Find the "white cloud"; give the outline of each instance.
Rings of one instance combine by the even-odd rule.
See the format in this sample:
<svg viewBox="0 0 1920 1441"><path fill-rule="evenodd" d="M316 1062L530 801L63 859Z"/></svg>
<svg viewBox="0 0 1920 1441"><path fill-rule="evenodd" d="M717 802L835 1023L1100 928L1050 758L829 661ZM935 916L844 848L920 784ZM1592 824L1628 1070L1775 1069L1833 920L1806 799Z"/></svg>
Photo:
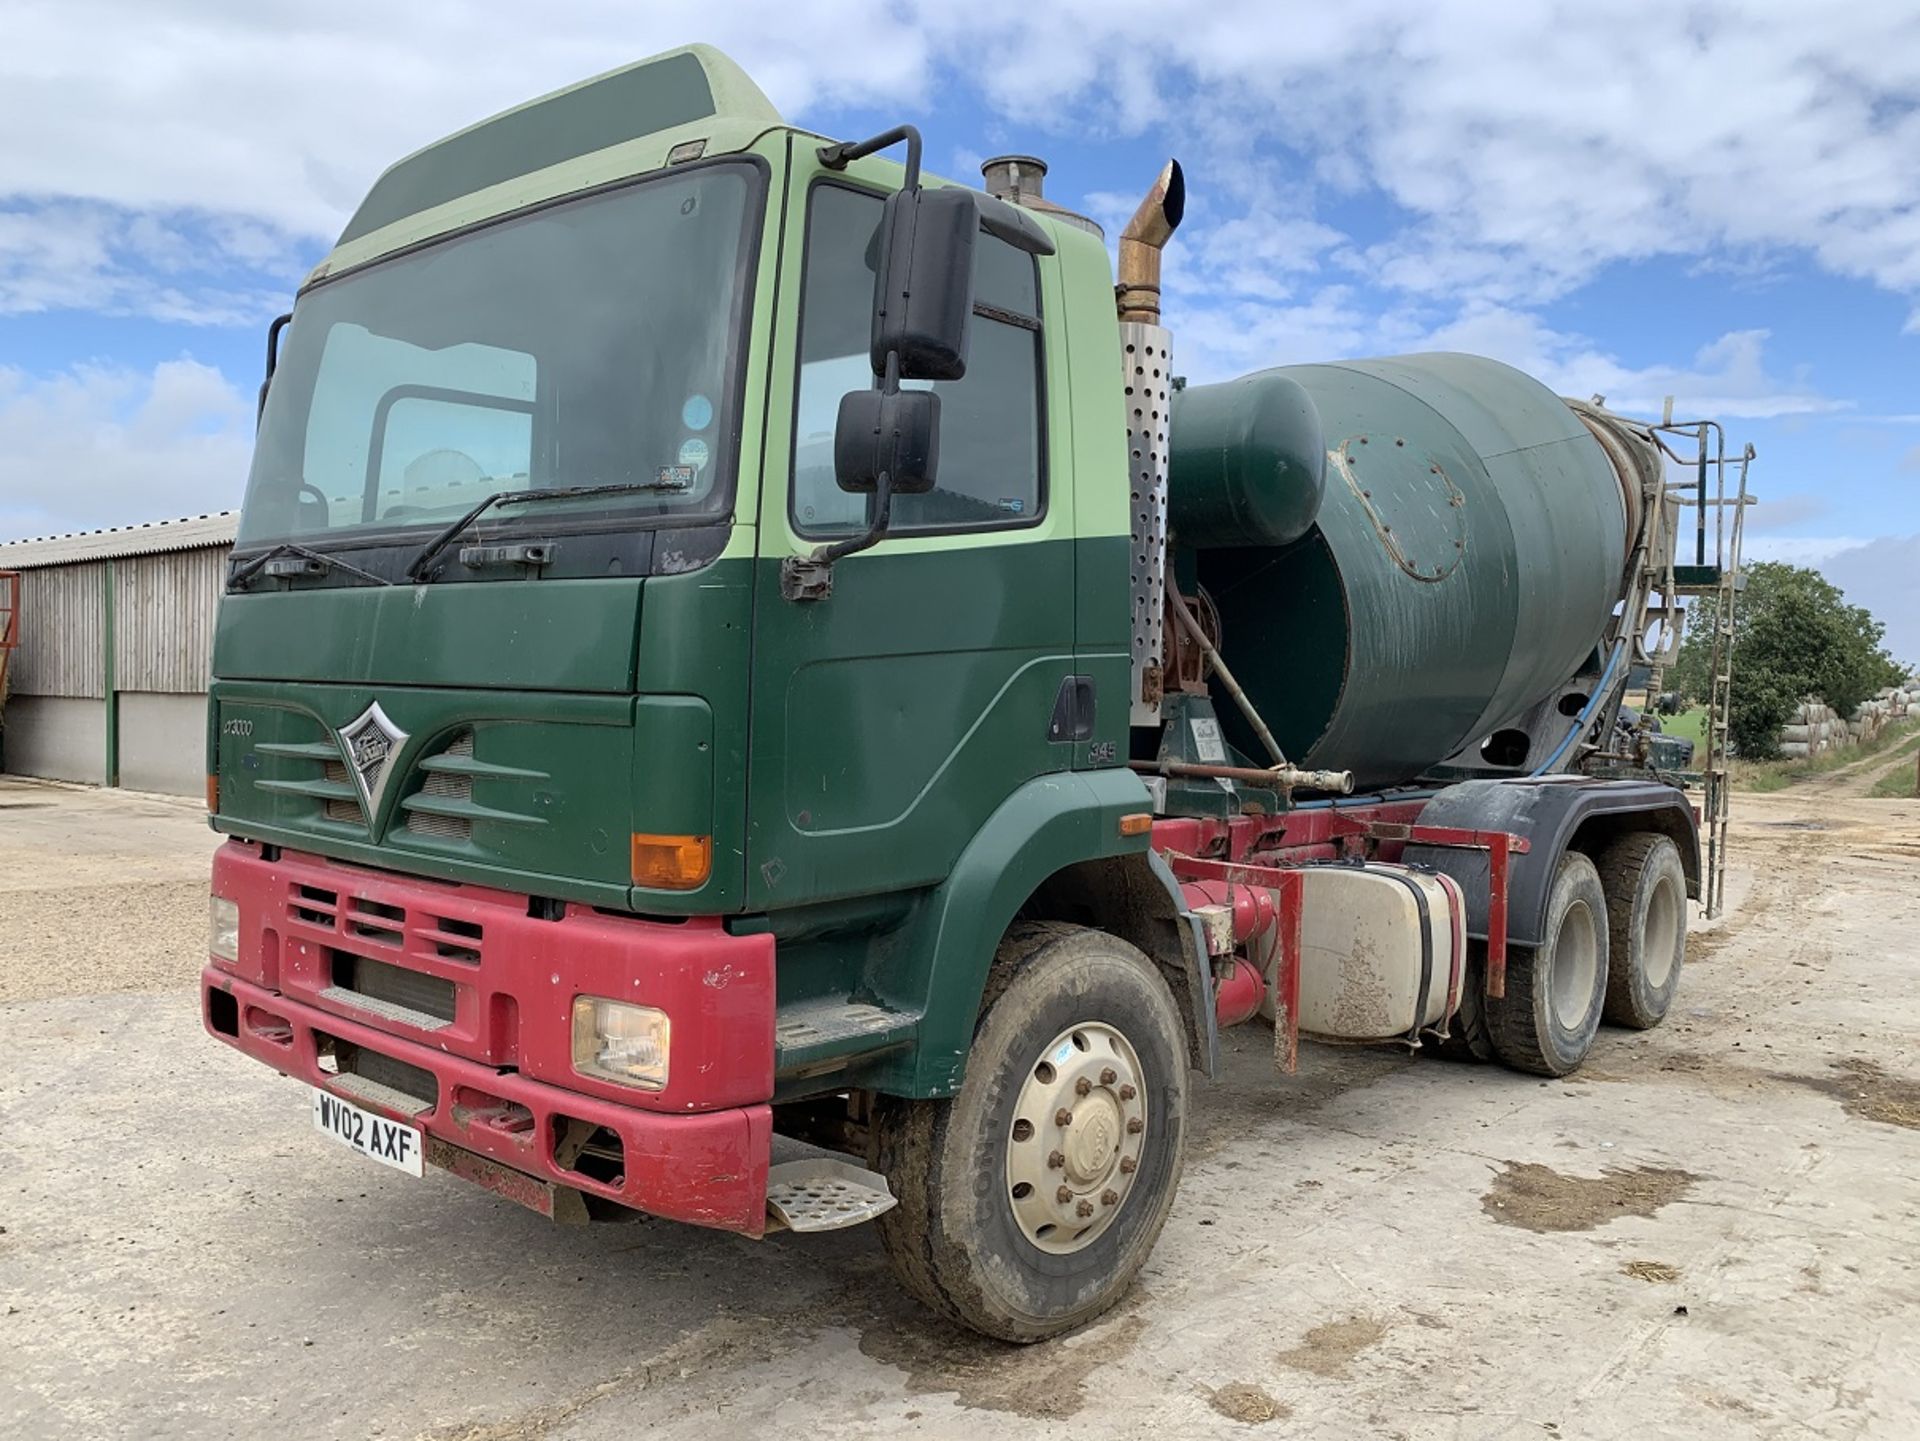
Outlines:
<svg viewBox="0 0 1920 1441"><path fill-rule="evenodd" d="M237 504L247 468L253 422L253 401L215 369L185 357L160 363L148 372L88 364L52 376L34 377L16 368L0 367L0 537L29 536L210 511Z"/></svg>
<svg viewBox="0 0 1920 1441"><path fill-rule="evenodd" d="M1746 562L1771 561L1822 568L1834 557L1869 543L1868 538L1856 536L1749 536L1744 539L1743 557Z"/></svg>
<svg viewBox="0 0 1920 1441"><path fill-rule="evenodd" d="M968 58L999 105L1035 123L1073 126L1082 111L1129 128L1182 123L1226 144L1229 161L1278 143L1306 156L1312 176L1328 186L1375 186L1409 215L1409 225L1360 257L1385 284L1445 296L1467 285L1486 300L1531 301L1564 291L1614 260L1751 248L1803 248L1832 270L1901 291L1920 290L1920 178L1910 158L1920 147L1920 12L1904 0L1859 0L1844 7L1779 5L1769 0L1722 0L1677 14L1667 0L1491 6L1474 0L1411 5L1365 0L1334 7L1275 7L1263 0L1226 0L1178 12L1149 0L980 0L929 24ZM1124 62L1135 55L1157 58L1148 86ZM1161 99L1176 81L1190 89L1171 105Z"/></svg>
<svg viewBox="0 0 1920 1441"><path fill-rule="evenodd" d="M1847 547L1817 561L1819 569L1844 591L1849 602L1866 607L1886 626L1886 647L1897 658L1911 664L1920 662L1920 533L1901 537L1884 537Z"/></svg>
<svg viewBox="0 0 1920 1441"><path fill-rule="evenodd" d="M1324 248L1310 210L1316 193L1377 188L1406 222L1350 257L1373 282L1431 297L1530 305L1624 258L1806 250L1830 270L1920 295L1920 12L1907 0L1855 0L1844 7L1719 0L1676 13L1667 0L1490 6L1479 0L1365 0L1315 7L1243 0L1171 5L1161 0L976 0L964 6L875 6L852 0L746 0L723 8L688 0L449 8L344 0L321 13L295 1L12 0L0 63L0 195L92 199L143 212L193 211L310 236L331 233L384 164L411 148L528 96L698 35L731 50L790 114L851 99L935 116L954 73L1019 124L1066 133L1160 133L1202 146L1192 164L1201 192L1238 197L1249 232L1304 225L1282 251Z"/></svg>
<svg viewBox="0 0 1920 1441"><path fill-rule="evenodd" d="M1348 286L1323 286L1304 299L1288 302L1226 300L1182 286L1169 291L1166 316L1174 333L1173 362L1175 370L1197 383L1205 383L1272 366L1337 359L1401 348L1381 341L1381 318L1365 306Z"/></svg>
<svg viewBox="0 0 1920 1441"><path fill-rule="evenodd" d="M281 309L297 278L296 245L290 237L257 223L220 218L129 211L100 203L66 200L29 208L0 208L0 316L72 309L115 315L135 315L185 324L252 325Z"/></svg>
<svg viewBox="0 0 1920 1441"><path fill-rule="evenodd" d="M1769 333L1764 330L1732 331L1700 349L1689 366L1655 365L1637 368L1626 365L1584 337L1553 331L1531 316L1512 311L1492 309L1471 313L1426 335L1421 348L1462 350L1500 358L1536 376L1561 393L1583 399L1602 394L1610 407L1627 414L1660 415L1668 396L1675 398L1675 418L1745 419L1833 412L1847 408L1844 404L1818 395L1803 381L1770 375L1763 356Z"/></svg>
<svg viewBox="0 0 1920 1441"><path fill-rule="evenodd" d="M1827 496L1802 492L1765 496L1765 503L1753 507L1745 519L1746 548L1750 551L1756 543L1757 535L1796 527L1830 514L1833 509L1832 500Z"/></svg>
<svg viewBox="0 0 1920 1441"><path fill-rule="evenodd" d="M972 0L964 6L876 5L858 0L578 1L541 7L412 5L345 0L319 10L295 0L8 0L0 63L0 314L67 309L249 326L275 310L381 169L406 151L527 97L697 36L729 50L790 116L822 118L848 102L916 117L965 178L1003 120L1044 136L1153 135L1187 162L1192 202L1167 291L1183 369L1198 381L1290 361L1435 347L1476 350L1524 367L1566 394L1604 393L1617 408L1656 413L1668 393L1682 410L1736 417L1819 415L1840 406L1768 353L1764 329L1733 329L1683 363L1648 364L1529 313L1621 262L1663 256L1760 275L1795 255L1898 294L1908 333L1920 334L1920 13L1910 0L1854 0L1843 7L1734 0L1489 5L1483 0L1350 0L1336 7L1251 0ZM107 489L142 473L127 433L161 379L96 367L44 381L0 371L0 424L59 412L77 429L58 452L70 464L96 449ZM214 445L190 427L152 455L147 474L215 476L182 504L201 510L235 489L246 427L231 420ZM0 517L25 514L36 472L0 455ZM941 108L956 86L988 98L987 133L958 133ZM1097 219L1123 220L1138 191L1086 197ZM151 512L133 485L101 520ZM1055 171L1051 193L1073 204L1076 177Z"/></svg>
<svg viewBox="0 0 1920 1441"><path fill-rule="evenodd" d="M1227 299L1203 284L1172 287L1168 314L1175 333L1175 368L1200 383L1266 366L1412 351L1459 351L1496 358L1534 376L1561 394L1582 399L1601 394L1611 409L1647 417L1662 414L1666 397L1674 397L1676 418L1746 419L1821 414L1847 409L1844 403L1821 396L1802 378L1785 378L1770 372L1765 355L1767 331L1732 331L1700 349L1690 365L1630 366L1587 337L1551 329L1536 316L1504 307L1476 307L1455 319L1434 326L1417 310L1374 311L1362 304L1351 286L1327 286L1304 298L1272 303L1247 299Z"/></svg>
<svg viewBox="0 0 1920 1441"><path fill-rule="evenodd" d="M0 195L89 198L141 211L184 209L258 220L298 234L332 235L384 166L421 144L535 95L698 36L728 48L780 105L794 110L848 93L889 102L928 92L926 38L908 23L854 0L755 1L719 7L690 0L592 0L548 7L411 5L349 0L317 10L296 0L173 0L10 0L0 62Z"/></svg>

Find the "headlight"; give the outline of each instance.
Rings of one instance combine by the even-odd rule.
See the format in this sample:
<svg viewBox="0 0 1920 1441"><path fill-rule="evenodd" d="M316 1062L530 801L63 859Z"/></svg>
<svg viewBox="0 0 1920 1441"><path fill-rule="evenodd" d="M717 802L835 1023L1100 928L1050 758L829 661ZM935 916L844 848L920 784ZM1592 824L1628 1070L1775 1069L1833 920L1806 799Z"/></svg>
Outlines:
<svg viewBox="0 0 1920 1441"><path fill-rule="evenodd" d="M670 1041L670 1021L667 1013L658 1009L587 996L575 998L572 1016L572 1056L574 1068L580 1073L650 1090L660 1090L667 1084Z"/></svg>
<svg viewBox="0 0 1920 1441"><path fill-rule="evenodd" d="M213 957L230 962L238 962L239 908L235 901L215 895L210 897L209 924L209 951Z"/></svg>

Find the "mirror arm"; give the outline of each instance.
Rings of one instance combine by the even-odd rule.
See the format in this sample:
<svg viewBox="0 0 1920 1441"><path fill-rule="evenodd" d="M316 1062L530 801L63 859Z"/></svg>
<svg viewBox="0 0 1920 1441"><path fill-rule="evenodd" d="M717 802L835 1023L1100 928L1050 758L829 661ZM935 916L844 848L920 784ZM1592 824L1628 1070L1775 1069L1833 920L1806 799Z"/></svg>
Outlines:
<svg viewBox="0 0 1920 1441"><path fill-rule="evenodd" d="M920 182L922 140L916 126L903 124L859 142L842 142L819 147L816 153L821 164L831 170L842 170L852 161L870 155L904 140L907 146L906 172L902 188L908 190L917 188Z"/></svg>
<svg viewBox="0 0 1920 1441"><path fill-rule="evenodd" d="M876 478L873 518L866 533L817 549L809 559L816 565L830 566L834 561L870 548L882 538L889 526L892 495L891 473L883 471Z"/></svg>
<svg viewBox="0 0 1920 1441"><path fill-rule="evenodd" d="M257 424L263 414L268 392L277 368L277 358L280 336L292 319L292 315L288 313L274 318L269 326L266 347L266 361L263 379L258 392L256 415Z"/></svg>
<svg viewBox="0 0 1920 1441"><path fill-rule="evenodd" d="M883 471L876 478L873 518L865 533L817 549L808 556L787 556L781 564L781 589L783 598L790 601L809 601L825 599L832 595L833 564L839 559L872 548L885 534L889 525L892 494L892 473Z"/></svg>
<svg viewBox="0 0 1920 1441"><path fill-rule="evenodd" d="M892 496L892 474L882 470L875 478L875 501L871 520L865 533L816 549L806 557L791 556L783 560L781 579L783 597L790 600L824 599L832 593L832 565L839 559L871 548L881 540L889 528ZM899 392L899 352L889 352L886 371L877 388L888 394Z"/></svg>

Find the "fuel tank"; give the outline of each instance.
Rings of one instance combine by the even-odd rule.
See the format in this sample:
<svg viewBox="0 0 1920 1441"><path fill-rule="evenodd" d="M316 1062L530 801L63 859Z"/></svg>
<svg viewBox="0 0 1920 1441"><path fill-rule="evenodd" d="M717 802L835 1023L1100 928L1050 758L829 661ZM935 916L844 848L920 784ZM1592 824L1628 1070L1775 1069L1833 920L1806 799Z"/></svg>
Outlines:
<svg viewBox="0 0 1920 1441"><path fill-rule="evenodd" d="M1523 373L1491 360L1456 353L1276 368L1217 386L1190 387L1176 396L1171 416L1169 510L1175 545L1184 549L1219 613L1221 653L1295 765L1350 769L1363 787L1410 780L1562 688L1593 652L1618 601L1651 457L1628 453L1638 441L1600 422L1607 447L1569 404ZM1248 756L1263 753L1230 698L1214 697L1229 738ZM1308 440L1325 446L1324 483L1301 458ZM1294 445L1275 434L1286 414L1301 428Z"/></svg>

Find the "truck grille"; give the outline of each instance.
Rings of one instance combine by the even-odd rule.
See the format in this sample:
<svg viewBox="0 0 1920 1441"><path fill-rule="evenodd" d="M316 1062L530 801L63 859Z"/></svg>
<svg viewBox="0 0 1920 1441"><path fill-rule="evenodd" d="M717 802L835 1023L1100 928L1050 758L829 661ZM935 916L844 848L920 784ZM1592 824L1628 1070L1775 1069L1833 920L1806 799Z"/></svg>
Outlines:
<svg viewBox="0 0 1920 1441"><path fill-rule="evenodd" d="M364 826L366 822L364 810L358 800L342 799L328 799L324 805L324 816L329 820ZM345 764L341 760L326 761L323 766L324 777L327 781L342 785L351 785L352 779Z"/></svg>
<svg viewBox="0 0 1920 1441"><path fill-rule="evenodd" d="M429 1029L454 1022L456 1011L456 987L449 980L336 949L331 954L331 975L333 983L326 994L394 1019Z"/></svg>
<svg viewBox="0 0 1920 1441"><path fill-rule="evenodd" d="M337 1078L331 1088L361 1100L374 1102L405 1114L422 1114L438 1106L439 1084L433 1073L316 1030L314 1034L322 1070Z"/></svg>
<svg viewBox="0 0 1920 1441"><path fill-rule="evenodd" d="M461 816L446 816L416 810L407 812L405 829L416 835L445 840L465 841L471 839L471 819ZM470 774L428 771L418 794L467 804L472 802L473 779ZM443 757L472 758L474 750L473 732L467 731L459 734L440 752Z"/></svg>
<svg viewBox="0 0 1920 1441"><path fill-rule="evenodd" d="M292 919L333 932L343 938L343 948L357 952L367 943L411 950L441 959L477 966L481 962L484 930L479 922L437 913L421 907L409 909L348 893L343 907L341 890L296 881L290 886L287 903Z"/></svg>

